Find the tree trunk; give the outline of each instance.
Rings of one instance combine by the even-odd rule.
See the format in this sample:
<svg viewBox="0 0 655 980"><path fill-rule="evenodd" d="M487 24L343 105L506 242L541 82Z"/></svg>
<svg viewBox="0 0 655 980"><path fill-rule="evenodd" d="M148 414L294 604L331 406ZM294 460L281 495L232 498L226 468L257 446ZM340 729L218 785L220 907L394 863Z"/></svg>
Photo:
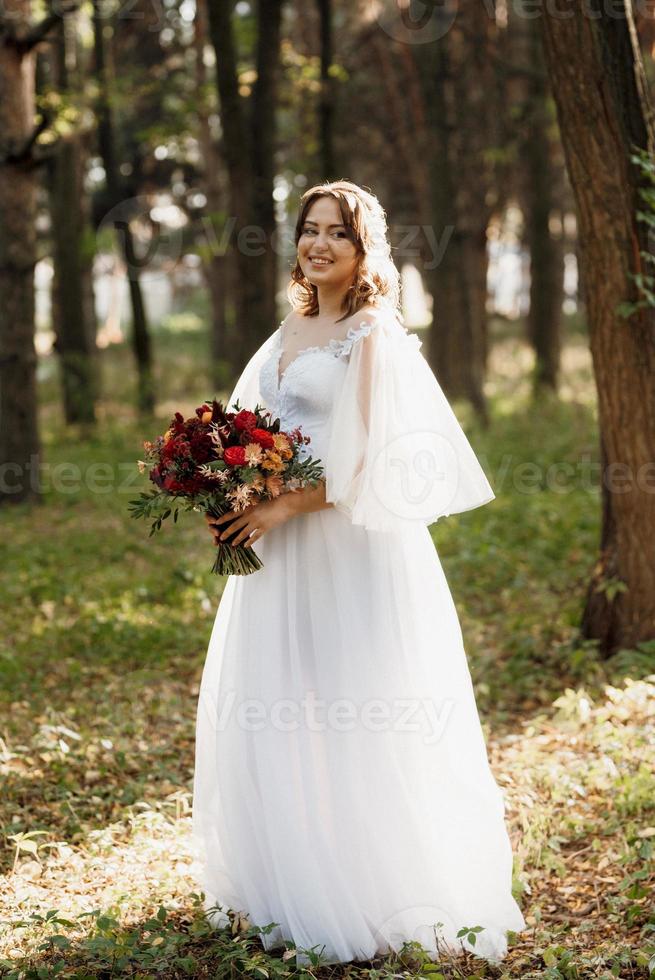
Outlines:
<svg viewBox="0 0 655 980"><path fill-rule="evenodd" d="M199 139L202 151L203 169L203 186L207 201L205 218L208 223L208 248L202 264L210 300L211 316L209 344L211 359L211 382L217 390L228 384L225 375L227 366L231 361L230 339L228 335L227 308L228 279L226 255L221 253L219 246L226 214L221 176L222 166L219 150L212 136L209 121L210 104L207 89L207 75L204 63L204 50L208 40L208 23L207 0L197 0L194 28L194 39L196 55L196 77L198 85L198 111Z"/></svg>
<svg viewBox="0 0 655 980"><path fill-rule="evenodd" d="M487 412L483 389L483 361L484 343L482 322L486 320L486 313L480 309L480 265L470 224L463 216L458 155L454 142L458 111L455 106L455 92L451 59L451 39L447 34L431 47L430 58L432 92L428 102L429 121L432 128L432 197L433 227L442 240L443 254L424 272L433 301L433 321L430 329L428 359L448 397L469 399L480 419L486 422ZM484 290L486 296L486 271Z"/></svg>
<svg viewBox="0 0 655 980"><path fill-rule="evenodd" d="M66 424L92 425L95 421L95 406L98 384L93 325L88 323L87 286L83 280L89 273L89 264L85 253L90 243L84 205L84 159L81 133L74 131L68 135L61 136L56 146L50 170L50 202L54 273L52 310L56 336L55 347L59 357ZM65 20L60 21L53 35L54 43L52 53L53 78L59 92L65 95L71 91L70 69L75 51L75 13Z"/></svg>
<svg viewBox="0 0 655 980"><path fill-rule="evenodd" d="M593 17L582 0L572 3L559 0L543 7L542 16L546 51L570 178L576 199L580 241L579 254L597 388L603 468L603 519L600 555L592 576L582 623L583 635L597 640L605 654L655 638L655 488L652 470L655 457L655 312L650 304L625 318L616 312L620 301L635 302L641 297L633 275L653 272L641 254L649 250L647 227L637 219L637 211L645 208L638 192L648 184L641 170L630 159L632 145L647 150L652 160L654 141L652 116L629 2L618 16L617 4L609 13L593 2Z"/></svg>
<svg viewBox="0 0 655 980"><path fill-rule="evenodd" d="M232 24L233 0L208 0L210 35L216 55L216 74L223 134L223 147L228 175L231 215L234 225L230 244L237 278L234 362L236 367L243 364L270 334L276 324L275 297L276 285L274 272L276 263L275 239L270 237L276 231L273 204L275 79L279 57L281 0L258 0L257 81L253 97L252 114L248 117L239 88L236 53Z"/></svg>
<svg viewBox="0 0 655 980"><path fill-rule="evenodd" d="M319 15L320 43L320 78L319 125L320 167L322 174L322 180L333 180L337 178L334 144L334 81L330 73L333 57L332 24L332 0L317 0Z"/></svg>
<svg viewBox="0 0 655 980"><path fill-rule="evenodd" d="M114 223L119 249L124 262L128 279L132 313L132 343L138 374L138 409L141 414L148 415L154 413L155 397L150 335L140 282L139 261L135 247L135 239L129 224L129 216L126 212L125 217L115 218ZM116 133L111 105L111 82L105 47L105 32L108 24L100 0L93 0L93 14L95 69L98 87L97 111L99 148L106 176L106 206L108 211L118 206L124 197L117 161Z"/></svg>
<svg viewBox="0 0 655 980"><path fill-rule="evenodd" d="M263 231L264 252L257 260L258 266L258 292L255 296L254 315L258 330L254 348L258 348L276 326L277 258L277 229L273 193L274 188L277 85L280 55L280 36L282 0L258 0L257 47L257 78L254 86L252 111L253 183L252 192L253 223Z"/></svg>
<svg viewBox="0 0 655 980"><path fill-rule="evenodd" d="M533 379L533 394L537 399L543 389L557 392L561 347L561 327L564 284L564 249L563 234L557 238L550 229L550 219L557 202L558 173L553 163L553 147L548 131L550 123L548 79L543 57L543 41L540 28L533 19L526 24L529 63L532 70L528 76L526 117L521 152L525 167L523 200L525 223L525 239L530 255L530 307L527 320L528 335L535 353L535 367Z"/></svg>
<svg viewBox="0 0 655 980"><path fill-rule="evenodd" d="M37 498L39 491L40 448L38 430L36 377L34 271L36 260L36 229L37 179L31 156L35 126L34 55L32 50L24 51L12 40L17 31L26 33L30 26L30 0L10 0L0 15L0 192L0 503L16 503Z"/></svg>
<svg viewBox="0 0 655 980"><path fill-rule="evenodd" d="M416 54L423 65L426 104L432 135L430 154L433 217L431 223L437 234L444 237L445 249L435 268L425 270L433 302L433 322L430 332L429 360L449 397L468 399L483 423L489 421L483 386L487 354L487 227L499 201L503 184L499 153L489 152L502 145L500 129L502 116L501 79L496 68L498 39L496 20L473 4L458 6L454 0L448 0L439 6L444 25L437 39Z"/></svg>

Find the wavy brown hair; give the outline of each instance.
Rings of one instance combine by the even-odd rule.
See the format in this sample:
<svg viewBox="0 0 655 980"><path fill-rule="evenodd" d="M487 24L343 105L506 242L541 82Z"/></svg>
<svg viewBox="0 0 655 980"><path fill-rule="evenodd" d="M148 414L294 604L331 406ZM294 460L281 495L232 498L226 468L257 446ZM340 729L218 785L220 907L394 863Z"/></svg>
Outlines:
<svg viewBox="0 0 655 980"><path fill-rule="evenodd" d="M378 306L387 304L402 319L400 308L400 275L392 259L385 212L375 195L347 180L339 180L315 185L307 190L301 198L294 239L297 247L308 212L314 202L321 197L332 197L337 201L346 231L357 250L359 259L352 282L347 289L342 305L344 319L353 314L366 305ZM319 312L317 288L304 275L297 259L287 289L287 296L294 311L306 316L316 316Z"/></svg>

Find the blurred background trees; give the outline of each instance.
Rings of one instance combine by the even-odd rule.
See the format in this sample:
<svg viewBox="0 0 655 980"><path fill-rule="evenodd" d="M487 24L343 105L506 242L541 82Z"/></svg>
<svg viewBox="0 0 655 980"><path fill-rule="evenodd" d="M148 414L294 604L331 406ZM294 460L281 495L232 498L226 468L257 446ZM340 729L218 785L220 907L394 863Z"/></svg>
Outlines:
<svg viewBox="0 0 655 980"><path fill-rule="evenodd" d="M503 335L521 338L521 357L514 367L536 405L573 397L562 389L562 355L569 338L582 332L590 348L598 398L598 450L603 468L625 463L646 482L620 494L604 480L599 561L590 556L584 632L607 652L655 637L655 557L642 543L655 537L654 478L643 469L655 460L655 351L650 237L653 191L651 100L653 28L648 6L633 18L630 3L590 18L580 2L572 19L530 5L474 2L404 7L393 2L168 0L54 5L37 15L28 0L11 0L0 15L0 459L4 472L0 504L41 501L39 413L51 380L59 394L47 407L48 420L81 439L93 439L112 411L114 358L121 356L122 410L137 423L159 417L178 395L162 381L163 352L172 335L193 334L197 359L185 392L189 400L227 393L239 370L286 313L285 288L295 252L292 237L299 196L312 183L343 176L373 189L387 210L396 261L403 275L405 323L420 334L424 351L444 389L491 436L502 408L494 375L494 351Z"/></svg>

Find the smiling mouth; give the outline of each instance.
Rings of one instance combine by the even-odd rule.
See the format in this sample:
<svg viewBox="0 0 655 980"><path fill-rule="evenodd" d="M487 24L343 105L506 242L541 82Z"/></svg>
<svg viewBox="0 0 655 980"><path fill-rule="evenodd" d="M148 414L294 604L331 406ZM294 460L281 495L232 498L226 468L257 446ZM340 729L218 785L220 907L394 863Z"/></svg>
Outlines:
<svg viewBox="0 0 655 980"><path fill-rule="evenodd" d="M323 266L327 265L332 264L332 260L324 259L316 257L310 257L310 261L315 265Z"/></svg>

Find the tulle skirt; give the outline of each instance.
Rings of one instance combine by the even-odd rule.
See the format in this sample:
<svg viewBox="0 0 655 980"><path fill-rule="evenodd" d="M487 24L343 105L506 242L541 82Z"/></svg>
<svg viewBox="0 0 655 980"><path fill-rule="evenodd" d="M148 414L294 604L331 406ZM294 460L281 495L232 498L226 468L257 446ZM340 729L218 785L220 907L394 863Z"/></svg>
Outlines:
<svg viewBox="0 0 655 980"><path fill-rule="evenodd" d="M265 567L250 576L228 578L212 630L198 704L193 826L207 906L242 913L256 926L277 925L261 939L267 950L290 943L299 950L321 952L326 963L366 960L417 939L437 960L444 951L470 950L493 961L507 952L507 929L520 931L526 923L511 893L512 852L505 825L503 797L490 771L456 609L428 528L418 523L401 534L368 531L333 508L295 517L263 535L255 547ZM480 926L474 946L457 932ZM227 923L219 912L212 921Z"/></svg>

